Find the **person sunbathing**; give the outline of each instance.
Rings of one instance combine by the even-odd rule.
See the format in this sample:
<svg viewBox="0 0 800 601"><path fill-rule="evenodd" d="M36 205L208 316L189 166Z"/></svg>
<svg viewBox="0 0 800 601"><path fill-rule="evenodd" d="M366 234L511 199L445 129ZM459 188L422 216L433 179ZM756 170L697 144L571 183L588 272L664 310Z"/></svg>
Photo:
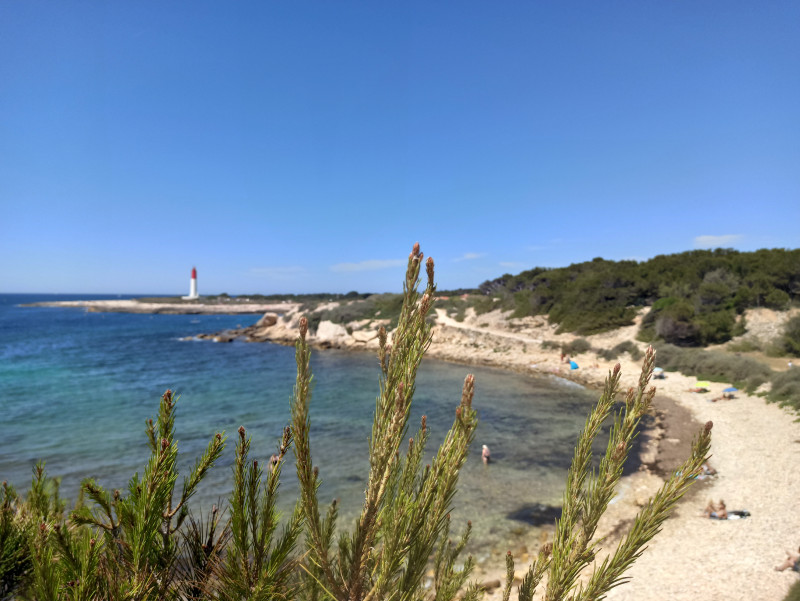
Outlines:
<svg viewBox="0 0 800 601"><path fill-rule="evenodd" d="M773 569L777 571L783 571L787 569L790 569L794 571L800 572L800 548L798 548L799 555L793 554L786 550L787 557L783 563Z"/></svg>
<svg viewBox="0 0 800 601"><path fill-rule="evenodd" d="M708 463L704 463L701 468L702 470L700 474L695 477L699 480L709 479L717 474L717 470L709 465Z"/></svg>
<svg viewBox="0 0 800 601"><path fill-rule="evenodd" d="M734 510L728 511L724 501L720 500L718 505L714 504L713 500L710 500L702 515L707 518L719 520L736 520L750 517L750 512L746 510Z"/></svg>
<svg viewBox="0 0 800 601"><path fill-rule="evenodd" d="M719 504L717 505L712 501L714 500L709 500L709 502L705 509L703 513L704 516L711 519L718 519L723 520L728 519L728 513L724 501L720 500Z"/></svg>

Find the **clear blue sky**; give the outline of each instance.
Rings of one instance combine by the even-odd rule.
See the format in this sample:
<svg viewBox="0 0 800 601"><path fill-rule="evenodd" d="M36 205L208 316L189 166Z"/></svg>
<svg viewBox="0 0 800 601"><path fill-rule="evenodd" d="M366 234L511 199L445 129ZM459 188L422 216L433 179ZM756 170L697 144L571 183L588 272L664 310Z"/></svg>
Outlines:
<svg viewBox="0 0 800 601"><path fill-rule="evenodd" d="M468 287L497 276L537 266L562 266L596 257L643 260L656 255L717 246L746 250L800 246L800 2L612 2L267 2L96 2L5 0L0 3L0 292L187 293L191 266L198 266L200 293L398 291L405 258L415 240L437 261L440 288Z"/></svg>

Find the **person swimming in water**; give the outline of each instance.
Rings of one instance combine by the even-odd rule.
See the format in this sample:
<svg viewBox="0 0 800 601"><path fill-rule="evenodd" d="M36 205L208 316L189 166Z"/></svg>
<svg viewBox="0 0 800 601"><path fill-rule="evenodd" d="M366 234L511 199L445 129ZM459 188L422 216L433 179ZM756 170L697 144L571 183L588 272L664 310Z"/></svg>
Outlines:
<svg viewBox="0 0 800 601"><path fill-rule="evenodd" d="M482 459L484 464L488 464L490 462L491 458L491 454L489 449L487 445L483 444L485 445L482 445Z"/></svg>

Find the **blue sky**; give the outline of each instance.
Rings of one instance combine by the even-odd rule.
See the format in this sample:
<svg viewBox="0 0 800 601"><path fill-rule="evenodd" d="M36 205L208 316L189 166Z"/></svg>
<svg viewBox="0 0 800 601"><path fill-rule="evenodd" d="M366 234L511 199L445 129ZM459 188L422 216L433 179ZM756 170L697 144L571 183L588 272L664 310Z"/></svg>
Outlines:
<svg viewBox="0 0 800 601"><path fill-rule="evenodd" d="M797 248L800 236L800 2L704 2L99 2L0 1L0 292L186 293L191 266L197 265L200 293L398 291L405 258L415 240L436 260L440 288L473 287L487 279L537 266L557 267L598 257L636 260L698 248Z"/></svg>

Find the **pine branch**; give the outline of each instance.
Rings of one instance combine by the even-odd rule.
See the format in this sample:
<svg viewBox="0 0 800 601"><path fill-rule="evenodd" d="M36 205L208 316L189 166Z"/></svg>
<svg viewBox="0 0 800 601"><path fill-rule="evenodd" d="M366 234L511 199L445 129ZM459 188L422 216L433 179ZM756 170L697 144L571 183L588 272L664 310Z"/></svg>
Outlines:
<svg viewBox="0 0 800 601"><path fill-rule="evenodd" d="M575 600L590 601L603 599L609 590L625 582L624 573L641 555L647 543L660 531L663 524L678 501L685 493L702 470L702 465L707 461L710 448L710 434L713 424L708 422L693 443L691 456L667 481L636 517L633 527L626 537L618 546L613 556L607 558L600 567L596 569L586 587L573 597Z"/></svg>

